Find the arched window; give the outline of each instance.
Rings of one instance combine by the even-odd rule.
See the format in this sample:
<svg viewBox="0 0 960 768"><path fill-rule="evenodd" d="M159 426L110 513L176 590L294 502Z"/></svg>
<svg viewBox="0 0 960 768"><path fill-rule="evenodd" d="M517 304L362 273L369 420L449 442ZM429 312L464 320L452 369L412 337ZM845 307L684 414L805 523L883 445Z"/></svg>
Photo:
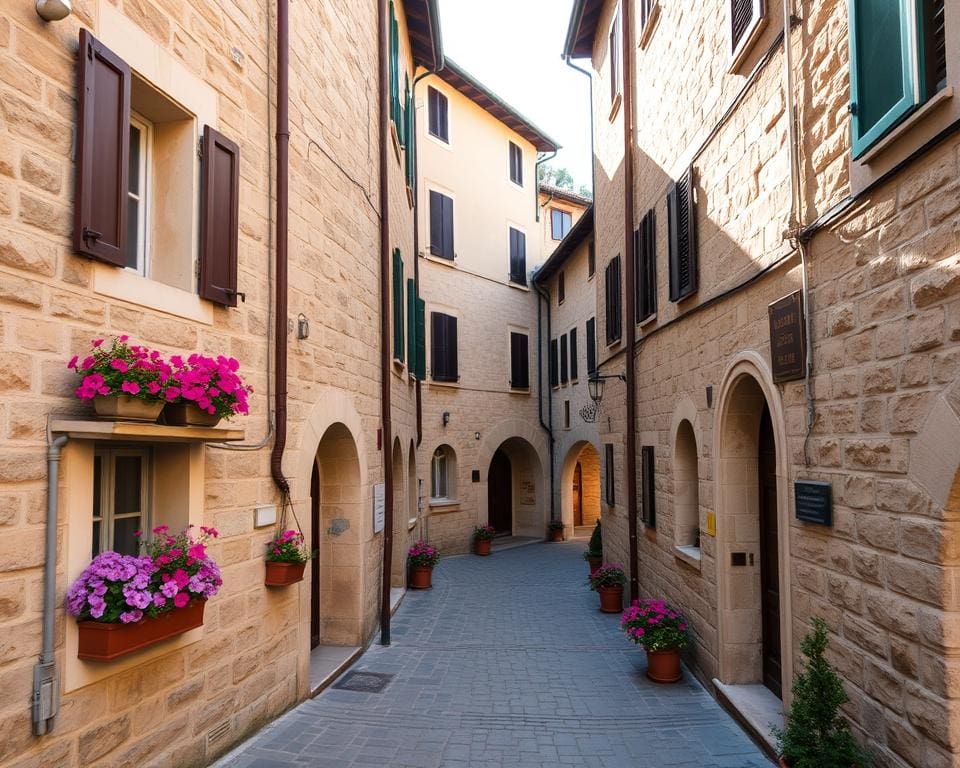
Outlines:
<svg viewBox="0 0 960 768"><path fill-rule="evenodd" d="M452 500L456 498L456 457L452 448L448 445L441 445L434 452L431 463L431 502Z"/></svg>
<svg viewBox="0 0 960 768"><path fill-rule="evenodd" d="M674 456L674 473L673 501L675 544L679 548L699 550L700 542L699 511L699 485L698 456L696 439L690 420L683 419L677 429Z"/></svg>

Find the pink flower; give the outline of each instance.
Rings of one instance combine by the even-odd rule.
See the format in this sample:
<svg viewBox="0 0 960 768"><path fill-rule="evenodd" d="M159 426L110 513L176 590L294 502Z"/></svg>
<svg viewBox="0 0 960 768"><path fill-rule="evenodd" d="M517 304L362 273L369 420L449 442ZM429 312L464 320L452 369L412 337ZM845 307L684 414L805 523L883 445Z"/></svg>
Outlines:
<svg viewBox="0 0 960 768"><path fill-rule="evenodd" d="M125 335L121 335L118 337L118 341L122 343L127 341L129 338L129 336L124 334Z"/></svg>
<svg viewBox="0 0 960 768"><path fill-rule="evenodd" d="M96 347L100 347L105 339L99 338L101 339L96 339L92 341L92 346Z"/></svg>
<svg viewBox="0 0 960 768"><path fill-rule="evenodd" d="M140 387L138 383L131 381L124 381L121 385L121 389L122 391L132 395L137 395L140 391Z"/></svg>
<svg viewBox="0 0 960 768"><path fill-rule="evenodd" d="M189 582L189 574L185 571L179 568L173 573L173 578L179 588L182 589L186 587Z"/></svg>
<svg viewBox="0 0 960 768"><path fill-rule="evenodd" d="M176 608L182 608L186 606L190 599L190 596L188 592L178 592L173 599L174 604Z"/></svg>
<svg viewBox="0 0 960 768"><path fill-rule="evenodd" d="M78 357L78 355L74 355L69 362L67 367L70 369L76 369L77 365Z"/></svg>
<svg viewBox="0 0 960 768"><path fill-rule="evenodd" d="M206 556L204 544L198 543L190 547L188 553L190 557L196 560L203 560Z"/></svg>
<svg viewBox="0 0 960 768"><path fill-rule="evenodd" d="M181 391L179 388L171 386L167 388L164 394L166 401L173 401L180 397Z"/></svg>
<svg viewBox="0 0 960 768"><path fill-rule="evenodd" d="M124 360L117 358L110 361L110 367L122 373L126 373L129 369L128 364Z"/></svg>
<svg viewBox="0 0 960 768"><path fill-rule="evenodd" d="M150 394L155 395L159 392L161 388L159 384L155 381L152 381L147 384L147 389Z"/></svg>

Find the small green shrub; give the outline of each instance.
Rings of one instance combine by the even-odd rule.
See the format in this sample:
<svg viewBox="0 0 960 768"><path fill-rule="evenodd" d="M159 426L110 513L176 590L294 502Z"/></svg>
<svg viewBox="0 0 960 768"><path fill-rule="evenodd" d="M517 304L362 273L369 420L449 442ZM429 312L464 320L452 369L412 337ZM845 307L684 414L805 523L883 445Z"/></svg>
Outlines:
<svg viewBox="0 0 960 768"><path fill-rule="evenodd" d="M871 764L871 757L855 740L846 721L839 710L848 700L840 678L825 658L825 653L828 642L827 629L822 619L816 618L812 629L801 642L801 650L806 660L805 670L796 677L792 688L794 696L790 709L786 716L784 729L774 728L773 732L780 752L792 768L863 768Z"/></svg>
<svg viewBox="0 0 960 768"><path fill-rule="evenodd" d="M595 527L591 535L588 546L588 550L589 556L596 557L602 557L602 545L601 522L598 518L596 522Z"/></svg>

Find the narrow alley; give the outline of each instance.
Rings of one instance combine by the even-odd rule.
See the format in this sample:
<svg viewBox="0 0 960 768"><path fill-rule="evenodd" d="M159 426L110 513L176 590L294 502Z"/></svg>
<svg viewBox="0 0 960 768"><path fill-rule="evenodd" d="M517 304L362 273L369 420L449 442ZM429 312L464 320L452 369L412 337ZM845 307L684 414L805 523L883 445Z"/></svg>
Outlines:
<svg viewBox="0 0 960 768"><path fill-rule="evenodd" d="M587 566L581 558L582 541L559 544L537 544L496 553L488 559L469 555L444 559L434 571L432 590L408 591L394 618L392 646L373 645L335 685L289 712L214 766L218 768L346 767L380 765L395 768L469 768L504 766L551 768L560 765L612 768L663 768L667 767L746 768L770 764L715 701L687 671L680 685L658 685L646 679L644 654L619 633L619 616L599 613L596 595L585 586ZM353 672L392 676L380 694L339 689Z"/></svg>

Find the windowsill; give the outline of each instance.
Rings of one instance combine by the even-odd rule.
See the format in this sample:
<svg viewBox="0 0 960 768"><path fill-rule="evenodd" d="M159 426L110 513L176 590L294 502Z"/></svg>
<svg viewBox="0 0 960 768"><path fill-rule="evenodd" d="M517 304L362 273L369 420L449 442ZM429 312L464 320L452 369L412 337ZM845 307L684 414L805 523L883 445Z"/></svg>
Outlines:
<svg viewBox="0 0 960 768"><path fill-rule="evenodd" d="M733 51L728 69L728 74L735 74L739 68L752 50L753 46L760 36L766 27L768 21L769 13L765 13L756 22L752 30L743 39L737 49Z"/></svg>
<svg viewBox="0 0 960 768"><path fill-rule="evenodd" d="M189 427L169 426L152 423L90 419L92 420L55 420L50 423L51 432L68 435L71 439L92 440L138 441L142 442L161 443L227 442L245 440L244 430L214 427Z"/></svg>
<svg viewBox="0 0 960 768"><path fill-rule="evenodd" d="M201 299L197 294L150 279L125 269L95 262L93 286L94 292L127 302L134 305L151 309L180 318L193 320L206 325L213 325L213 303Z"/></svg>
<svg viewBox="0 0 960 768"><path fill-rule="evenodd" d="M444 258L431 253L428 251L423 254L423 258L428 261L449 267L456 268L455 258L451 259Z"/></svg>
<svg viewBox="0 0 960 768"><path fill-rule="evenodd" d="M434 386L446 388L459 388L459 381L448 381L431 379L430 384Z"/></svg>
<svg viewBox="0 0 960 768"><path fill-rule="evenodd" d="M659 2L656 2L651 10L651 14L641 32L638 48L645 49L652 35L654 29L658 22L660 14L660 7Z"/></svg>
<svg viewBox="0 0 960 768"><path fill-rule="evenodd" d="M390 133L395 154L398 164L402 164L402 149L397 130L396 124L391 119L390 124Z"/></svg>
<svg viewBox="0 0 960 768"><path fill-rule="evenodd" d="M427 138L441 147L449 151L452 151L452 146L449 140L449 136L446 140L432 133L428 130L426 134Z"/></svg>
<svg viewBox="0 0 960 768"><path fill-rule="evenodd" d="M674 557L697 571L701 571L701 552L700 548L689 545L678 545L674 547Z"/></svg>
<svg viewBox="0 0 960 768"><path fill-rule="evenodd" d="M932 112L952 98L954 94L953 86L949 86L940 91L915 111L907 118L874 144L868 151L858 158L854 158L855 162L869 164Z"/></svg>
<svg viewBox="0 0 960 768"><path fill-rule="evenodd" d="M657 313L654 313L639 321L638 326L642 328L649 326L656 323L657 317Z"/></svg>
<svg viewBox="0 0 960 768"><path fill-rule="evenodd" d="M644 537L649 541L655 543L657 540L657 532L656 528L648 526L645 522L644 525Z"/></svg>
<svg viewBox="0 0 960 768"><path fill-rule="evenodd" d="M609 115L608 121L613 122L617 116L622 102L622 93L618 92L613 101L611 107Z"/></svg>
<svg viewBox="0 0 960 768"><path fill-rule="evenodd" d="M408 532L412 530L416 525L418 521L418 518L410 518L412 519L408 519L407 528L408 526Z"/></svg>
<svg viewBox="0 0 960 768"><path fill-rule="evenodd" d="M441 509L459 506L460 502L456 499L431 499L428 506L432 509L436 508Z"/></svg>
<svg viewBox="0 0 960 768"><path fill-rule="evenodd" d="M393 368L395 373L403 374L405 369L405 365L404 361L393 357L392 362Z"/></svg>
<svg viewBox="0 0 960 768"><path fill-rule="evenodd" d="M408 201L408 205L410 209L413 209L415 205L415 197L413 189L407 185L406 190Z"/></svg>
<svg viewBox="0 0 960 768"><path fill-rule="evenodd" d="M622 339L621 338L617 338L617 339L611 341L607 341L607 343L606 344L608 348L615 347L621 344L622 343Z"/></svg>
<svg viewBox="0 0 960 768"><path fill-rule="evenodd" d="M524 187L522 183L519 183L512 179L509 179L509 183L517 190L519 191L523 191Z"/></svg>
<svg viewBox="0 0 960 768"><path fill-rule="evenodd" d="M523 291L528 292L530 291L529 285L517 283L509 279L508 285L512 288Z"/></svg>
<svg viewBox="0 0 960 768"><path fill-rule="evenodd" d="M530 386L524 387L516 387L510 386L510 394L526 395L530 394Z"/></svg>

